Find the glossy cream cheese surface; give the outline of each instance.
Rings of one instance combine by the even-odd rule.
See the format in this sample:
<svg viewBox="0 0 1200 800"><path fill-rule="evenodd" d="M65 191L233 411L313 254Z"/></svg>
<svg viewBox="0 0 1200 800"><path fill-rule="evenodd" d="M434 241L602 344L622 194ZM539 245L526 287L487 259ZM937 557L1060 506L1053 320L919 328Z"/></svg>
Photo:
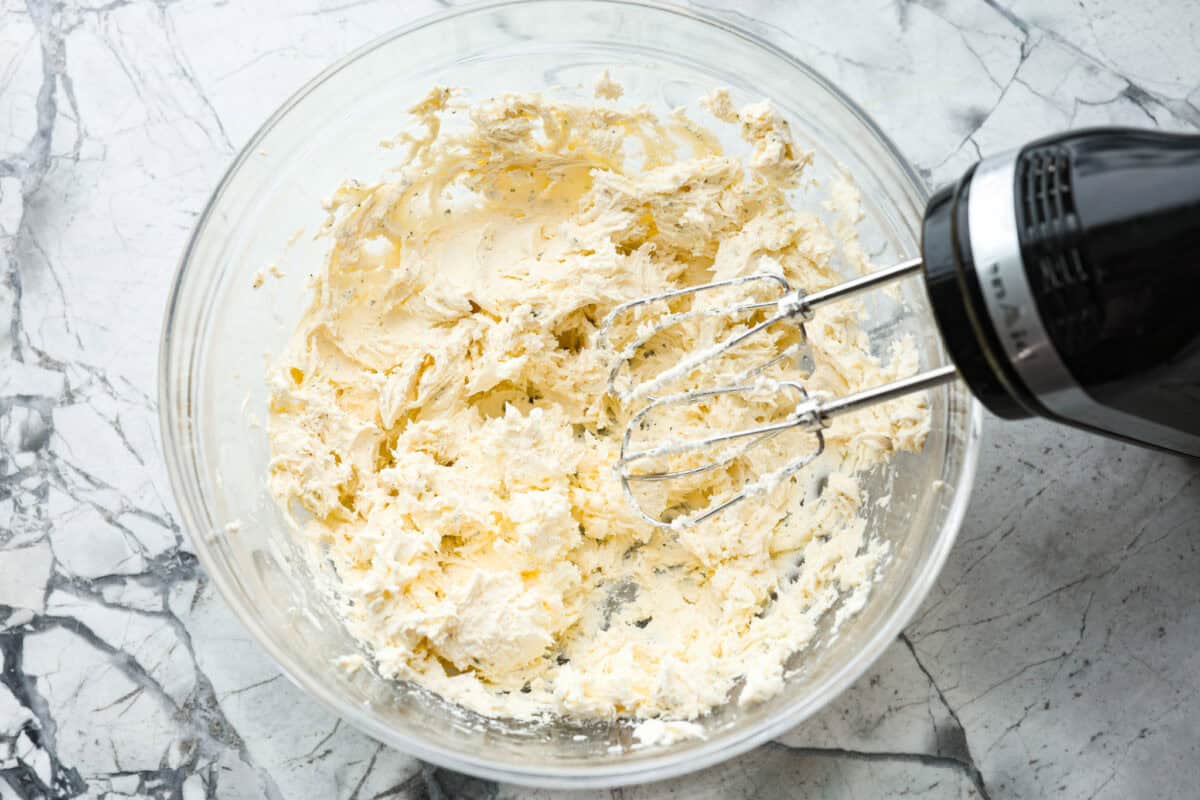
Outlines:
<svg viewBox="0 0 1200 800"><path fill-rule="evenodd" d="M597 324L618 304L647 294L753 272L776 271L810 291L838 281L834 261L865 261L852 236L857 200L851 188L834 187L845 230L829 231L812 211L793 207L788 197L815 193L801 183L810 160L768 102L734 108L727 93L714 90L703 104L719 126L734 126L746 152L727 155L708 128L679 111L665 117L617 101L621 91L604 75L596 104L559 102L536 94L510 93L469 105L455 90L436 88L413 110L416 132L394 139L400 169L377 183L345 182L329 201L330 251L290 345L272 367L270 491L336 567L340 607L348 626L383 676L414 681L481 714L522 718L550 714L690 721L736 694L746 704L780 692L787 657L809 644L834 606L859 607L887 549L864 531L862 473L899 451L921 448L930 418L923 397L908 398L838 419L826 432L819 497L805 473L692 529L659 529L643 521L625 500L613 469L625 420L633 413L605 393L613 352L598 341ZM900 342L884 360L872 356L857 302L847 301L821 310L807 327L812 363L804 372L810 390L841 394L911 373L918 366L911 342ZM728 489L782 451L768 444L760 454L647 497L650 507L667 510ZM680 428L720 428L743 410L727 402L676 420ZM639 732L645 742L687 737L700 728L656 723ZM748 363L788 344L788 332L770 332L742 355ZM697 333L711 343L746 322L716 320ZM660 344L680 351L704 345L681 335Z"/></svg>

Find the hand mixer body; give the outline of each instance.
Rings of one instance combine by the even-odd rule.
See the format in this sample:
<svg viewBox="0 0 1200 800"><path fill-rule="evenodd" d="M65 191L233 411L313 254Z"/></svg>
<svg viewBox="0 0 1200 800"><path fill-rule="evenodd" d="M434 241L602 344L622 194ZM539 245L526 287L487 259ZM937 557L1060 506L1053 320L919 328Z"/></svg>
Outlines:
<svg viewBox="0 0 1200 800"><path fill-rule="evenodd" d="M799 428L816 434L818 446L767 477L772 480L795 473L820 453L820 432L833 417L960 378L991 411L1010 420L1038 416L1146 445L1200 457L1200 137L1107 127L1059 134L977 163L954 185L937 192L926 207L922 236L922 255L812 293L790 287L780 275L760 272L637 300L618 306L601 325L603 339L622 315L636 316L652 303L690 299L692 308L665 316L618 354L609 378L610 392L624 401L649 401L626 428L617 469L628 497L647 520L663 527L696 524L757 493L761 479L720 501L670 519L645 512L631 487L722 468L784 429ZM933 313L952 363L841 397L810 397L799 382L778 380L776 391L793 392L794 411L783 420L661 445L632 444L634 429L643 429L648 414L683 405L701 406L719 395L755 396L765 390L746 374L729 385L658 396L660 390L777 323L804 324L820 306L922 273ZM628 369L659 332L684 320L751 313L766 317L712 346L700 349L652 379L626 386ZM698 301L709 293L752 284L760 288L776 284L785 293L771 301L745 301L711 309ZM735 441L740 448L683 470L655 467L655 458L692 453Z"/></svg>
<svg viewBox="0 0 1200 800"><path fill-rule="evenodd" d="M1097 432L1200 457L1200 247L1200 137L1121 129L1092 129L1052 136L976 164L956 185L938 191L927 207L922 238L926 283L934 314L951 357L973 393L993 412L1010 420L1038 415Z"/></svg>

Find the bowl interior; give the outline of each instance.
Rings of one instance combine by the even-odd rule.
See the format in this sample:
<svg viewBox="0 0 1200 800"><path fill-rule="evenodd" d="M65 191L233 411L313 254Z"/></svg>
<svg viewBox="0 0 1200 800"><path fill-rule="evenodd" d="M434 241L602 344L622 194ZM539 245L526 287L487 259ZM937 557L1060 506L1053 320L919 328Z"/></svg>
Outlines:
<svg viewBox="0 0 1200 800"><path fill-rule="evenodd" d="M788 118L801 141L817 153L812 175L824 186L844 168L862 190L865 217L859 227L863 243L877 266L917 253L924 194L911 172L869 122L822 80L791 58L742 33L686 13L602 0L554 0L538 3L504 3L458 11L390 35L331 68L279 110L233 165L198 227L178 279L164 334L162 376L164 434L174 486L201 559L226 600L291 678L347 719L387 743L448 766L510 780L562 785L631 782L694 769L744 749L805 718L862 673L908 620L936 575L957 528L969 484L978 414L958 385L933 392L933 428L923 453L899 456L890 468L868 477L873 495L892 494L888 506L867 503L870 531L892 543L892 556L864 609L831 638L794 661L799 670L781 695L755 708L723 708L703 720L709 738L662 747L633 748L627 724L561 724L533 726L491 721L462 711L423 691L379 679L367 669L347 676L331 659L357 650L327 603L322 569L313 570L267 491L265 362L282 350L307 300L305 282L321 266L327 242L312 237L323 218L320 201L346 176L374 181L395 164L398 154L376 146L408 124L404 110L435 84L463 87L475 100L505 90L553 91L559 97L589 101L594 77L606 67L627 90L622 103L645 103L661 113L682 105L708 123L696 100L714 86L727 86L738 104L770 97ZM913 335L928 367L946 361L919 283L910 280L895 299L881 293L870 300L868 330L881 354L897 335ZM285 274L252 289L253 275L273 263ZM826 195L817 187L800 195L795 202L814 209Z"/></svg>

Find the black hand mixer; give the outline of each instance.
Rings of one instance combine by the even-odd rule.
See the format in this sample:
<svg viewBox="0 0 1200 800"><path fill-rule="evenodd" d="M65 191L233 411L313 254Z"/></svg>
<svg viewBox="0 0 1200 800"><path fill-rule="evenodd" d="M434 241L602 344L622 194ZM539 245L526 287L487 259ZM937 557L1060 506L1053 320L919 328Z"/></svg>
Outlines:
<svg viewBox="0 0 1200 800"><path fill-rule="evenodd" d="M1098 433L1191 456L1200 456L1200 145L1200 136L1100 127L1058 134L977 163L956 183L937 192L928 203L923 220L921 256L811 294L789 286L780 274L760 273L648 297L617 307L600 329L606 335L614 321L649 304L744 284L767 283L779 294L770 300L670 314L648 327L619 354L609 380L610 391L625 400L648 399L625 431L618 470L628 497L640 509L630 483L669 480L724 466L747 450L782 431L799 428L813 432L819 444L765 479L775 482L809 464L824 446L820 431L838 415L961 378L983 405L1003 419L1043 417ZM923 277L934 318L953 364L840 398L812 397L798 381L774 381L772 390L796 393L795 409L780 421L635 449L630 438L650 413L665 406L710 402L719 395L763 392L762 382L746 382L657 397L657 391L783 320L803 326L817 307L918 273ZM626 379L629 366L661 330L693 315L765 313L765 319L635 385ZM684 469L638 468L671 456L740 440L745 441L716 460ZM763 490L758 480L734 496L695 513L645 519L659 526L696 524Z"/></svg>

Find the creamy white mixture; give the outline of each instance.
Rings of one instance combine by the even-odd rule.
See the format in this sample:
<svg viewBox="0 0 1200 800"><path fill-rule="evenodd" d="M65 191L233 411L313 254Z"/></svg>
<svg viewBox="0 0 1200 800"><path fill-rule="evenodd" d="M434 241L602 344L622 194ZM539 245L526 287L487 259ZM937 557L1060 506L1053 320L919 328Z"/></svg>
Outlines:
<svg viewBox="0 0 1200 800"><path fill-rule="evenodd" d="M840 418L825 433L824 492L800 505L811 478L784 479L699 527L673 530L649 526L627 504L613 471L624 421L634 412L605 393L613 355L597 343L597 325L614 306L646 294L769 269L810 290L836 283L835 252L866 264L848 223L835 237L814 213L790 207L786 193L798 187L810 160L768 102L735 108L724 91L711 92L704 106L722 123L734 125L750 150L745 159L725 154L712 132L680 111L661 119L643 107L619 107L620 88L605 74L596 84L597 104L573 104L516 92L469 105L452 89L436 88L412 110L421 132L389 143L403 150L400 170L377 183L345 182L329 202L332 247L292 341L272 371L270 489L336 567L346 623L384 676L410 680L485 715L525 718L546 714L644 718L638 739L660 743L699 734L700 726L684 724L738 694L740 703L758 702L781 691L786 659L812 641L820 619L838 603L859 607L886 548L866 537L859 475L897 451L921 448L929 423L923 397L912 397ZM814 366L807 386L839 395L912 373L918 364L911 343L901 342L885 364L871 355L856 301L823 308L807 326ZM643 500L653 511L683 507L730 490L781 453L780 445L675 486L656 488ZM721 428L744 409L730 401L658 423L664 433ZM679 335L660 344L682 356L747 325L744 319L706 324L698 341ZM794 341L784 329L763 335L745 355L748 363ZM681 377L684 388L713 378ZM841 197L852 218L858 201Z"/></svg>

